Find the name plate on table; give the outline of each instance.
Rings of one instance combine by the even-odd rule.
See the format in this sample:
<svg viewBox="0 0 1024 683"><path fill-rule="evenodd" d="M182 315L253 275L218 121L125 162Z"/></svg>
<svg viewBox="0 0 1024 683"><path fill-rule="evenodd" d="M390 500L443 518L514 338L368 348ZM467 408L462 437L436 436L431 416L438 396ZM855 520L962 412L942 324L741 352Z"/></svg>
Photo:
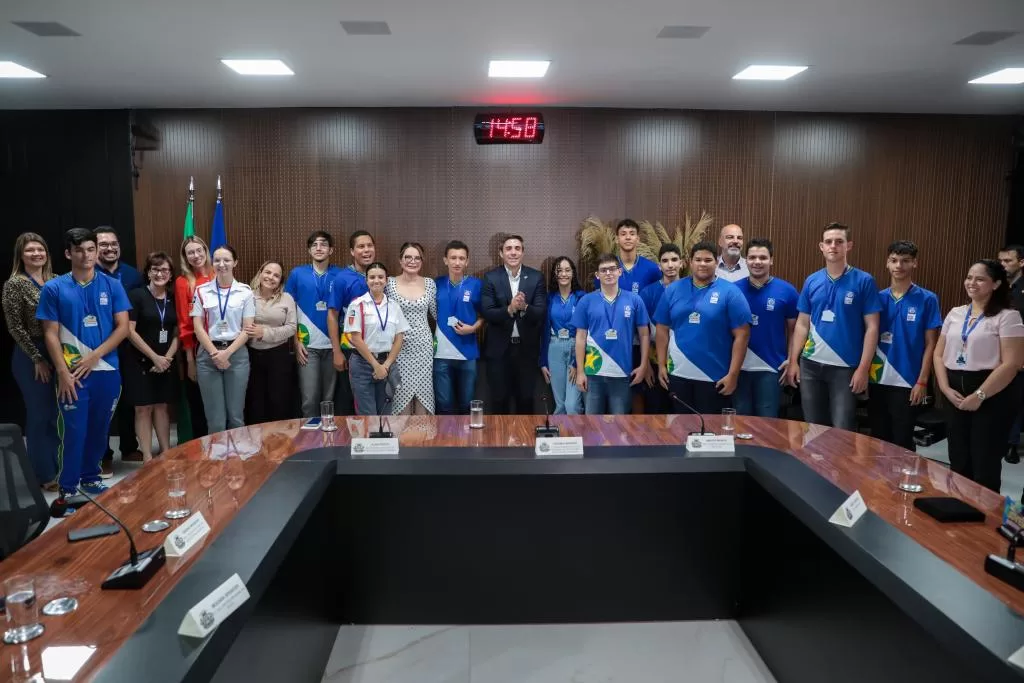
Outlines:
<svg viewBox="0 0 1024 683"><path fill-rule="evenodd" d="M211 529L200 511L193 514L183 523L166 537L164 544L164 549L167 557L180 557L184 555L203 539Z"/></svg>
<svg viewBox="0 0 1024 683"><path fill-rule="evenodd" d="M866 505L859 491L855 491L833 514L828 521L834 524L849 528L854 526L864 514L867 510Z"/></svg>
<svg viewBox="0 0 1024 683"><path fill-rule="evenodd" d="M1008 662L1017 666L1017 667L1024 668L1024 647L1022 647L1016 651L1008 658Z"/></svg>
<svg viewBox="0 0 1024 683"><path fill-rule="evenodd" d="M583 457L583 442L582 437L577 436L575 437L544 437L536 439L535 448L535 456L540 459L547 458L555 459L560 458L579 458Z"/></svg>
<svg viewBox="0 0 1024 683"><path fill-rule="evenodd" d="M687 439L686 450L691 453L734 453L736 448L733 435L702 435L690 434Z"/></svg>
<svg viewBox="0 0 1024 683"><path fill-rule="evenodd" d="M397 437L389 438L353 438L351 442L351 449L350 454L353 459L362 459L395 456L399 455L399 442Z"/></svg>
<svg viewBox="0 0 1024 683"><path fill-rule="evenodd" d="M188 611L178 630L179 635L203 639L249 598L249 593L244 583L236 573Z"/></svg>

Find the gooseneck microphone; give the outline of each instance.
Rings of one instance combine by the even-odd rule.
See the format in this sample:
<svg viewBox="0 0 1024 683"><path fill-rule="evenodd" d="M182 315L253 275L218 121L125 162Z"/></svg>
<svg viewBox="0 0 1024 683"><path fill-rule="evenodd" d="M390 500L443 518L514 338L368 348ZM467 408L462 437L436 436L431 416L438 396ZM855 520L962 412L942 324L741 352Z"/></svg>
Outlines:
<svg viewBox="0 0 1024 683"><path fill-rule="evenodd" d="M385 430L384 421L384 414L388 407L392 402L392 397L388 396L385 396L384 406L381 408L381 412L379 416L379 423L378 430L370 433L368 438L393 438L394 436L393 432ZM388 420L388 425L390 428L390 424Z"/></svg>
<svg viewBox="0 0 1024 683"><path fill-rule="evenodd" d="M689 404L681 399L675 392L670 392L669 395L672 399L682 405L699 418L700 424L700 432L690 432L690 435L703 436L713 436L715 433L706 431L705 422L702 414Z"/></svg>
<svg viewBox="0 0 1024 683"><path fill-rule="evenodd" d="M88 501L95 505L122 528L125 532L130 544L130 558L129 562L118 567L101 585L101 589L138 589L143 587L165 563L166 556L163 545L138 553L133 537L127 526L115 515L83 490L79 487L78 492Z"/></svg>
<svg viewBox="0 0 1024 683"><path fill-rule="evenodd" d="M557 438L560 434L560 428L556 425L550 423L551 412L548 403L548 398L545 392L542 396L542 401L544 405L545 413L545 425L535 427L535 438Z"/></svg>

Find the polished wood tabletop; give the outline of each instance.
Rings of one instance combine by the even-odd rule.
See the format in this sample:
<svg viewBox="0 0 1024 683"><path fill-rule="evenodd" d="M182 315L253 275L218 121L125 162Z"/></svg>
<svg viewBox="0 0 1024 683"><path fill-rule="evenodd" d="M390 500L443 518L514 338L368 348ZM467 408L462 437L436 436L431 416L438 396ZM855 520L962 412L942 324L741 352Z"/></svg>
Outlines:
<svg viewBox="0 0 1024 683"><path fill-rule="evenodd" d="M22 646L1 646L0 680L28 680L41 671L44 652L65 657L78 668L73 680L89 680L138 628L183 575L284 461L302 452L325 447L348 446L352 437L364 437L378 426L377 418L336 418L337 432L300 430L301 419L239 428L179 445L141 467L98 498L132 529L140 551L161 544L170 530L150 535L139 530L145 521L164 518L167 476L173 470L187 473L189 507L202 512L212 530L201 546L182 559L172 559L143 589L135 591L100 591L99 585L117 565L127 560L128 546L124 534L73 544L67 543L65 529L107 524L109 520L94 506L85 507L0 564L0 579L22 574L35 577L40 605L57 596L75 596L81 605L75 613L62 617L44 617L45 635ZM985 555L1005 552L1006 545L994 530L1001 521L1001 497L933 462L920 460L922 494L906 494L897 488L902 463L911 455L896 446L850 432L793 421L738 417L737 432L754 436L748 443L787 452L847 494L859 489L869 509L1005 603L1018 614L1024 615L1024 594L989 576L982 570ZM544 421L542 416L487 416L484 429L469 429L467 417L389 417L402 447L521 447L506 456L526 459L534 443L534 427ZM648 416L555 416L551 422L560 426L563 436L581 436L586 449L608 446L677 446L682 457L687 434L698 427L693 415L652 415ZM986 512L985 524L941 524L912 507L916 495L955 496ZM708 430L718 430L720 417L707 416ZM500 459L501 451L480 452Z"/></svg>

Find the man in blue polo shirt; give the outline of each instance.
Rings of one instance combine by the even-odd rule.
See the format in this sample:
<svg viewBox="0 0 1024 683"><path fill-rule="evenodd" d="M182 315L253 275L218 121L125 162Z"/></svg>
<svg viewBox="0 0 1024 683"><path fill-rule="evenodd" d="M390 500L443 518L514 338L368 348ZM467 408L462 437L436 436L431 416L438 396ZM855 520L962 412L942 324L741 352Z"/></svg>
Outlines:
<svg viewBox="0 0 1024 683"><path fill-rule="evenodd" d="M820 248L827 266L806 278L798 303L799 314L791 343L786 374L786 382L799 388L805 422L856 430L856 395L864 392L867 387L871 362L874 357L878 341L880 304L875 283L870 274L848 265L848 254L853 245L850 228L840 223L831 223L824 228Z"/></svg>
<svg viewBox="0 0 1024 683"><path fill-rule="evenodd" d="M653 322L653 315L667 287L678 280L683 263L681 250L677 244L669 242L662 245L659 251L659 265L662 275L661 279L643 288L640 293L651 321L649 326L651 343L649 351L650 366L644 385L644 414L663 414L671 412L668 391L658 382L657 371L658 363L655 343L656 335L656 328Z"/></svg>
<svg viewBox="0 0 1024 683"><path fill-rule="evenodd" d="M731 283L715 277L717 258L715 244L701 241L690 249L691 275L672 284L666 289L653 317L657 327L656 340L660 384L701 413L716 413L731 405L731 397L736 388L749 340L751 316L749 306L740 291ZM677 413L690 412L686 408L673 400L673 411Z"/></svg>
<svg viewBox="0 0 1024 683"><path fill-rule="evenodd" d="M779 413L782 374L787 363L789 344L798 316L797 308L798 292L789 282L771 276L773 245L769 239L754 238L746 246L746 264L750 276L735 283L744 296L751 310L751 335L738 386L733 398L734 406L739 414L777 418Z"/></svg>
<svg viewBox="0 0 1024 683"><path fill-rule="evenodd" d="M355 409L348 373L347 360L353 350L347 334L343 332L343 324L339 324L339 318L344 315L351 301L369 292L366 283L366 268L376 260L375 243L371 234L364 230L356 230L349 238L350 253L353 261L349 267L340 270L332 283L328 304L328 332L332 348L333 368L338 371L335 384L335 414L340 415L354 415Z"/></svg>
<svg viewBox="0 0 1024 683"><path fill-rule="evenodd" d="M620 264L613 254L602 254L597 261L597 274L601 282L601 289L588 294L581 299L572 316L572 326L576 328L576 385L585 395L585 410L588 415L609 414L629 414L631 406L630 386L642 384L648 370L649 318L642 300L636 293L622 289L619 284ZM632 340L636 333L639 337L640 361L634 365Z"/></svg>
<svg viewBox="0 0 1024 683"><path fill-rule="evenodd" d="M299 366L298 375L300 391L302 416L308 418L320 416L320 402L334 399L336 374L332 361L332 345L327 321L332 283L342 269L329 263L333 250L333 238L327 231L316 230L307 238L307 248L312 263L297 266L290 273L283 289L295 299L297 312L297 332L295 340L296 359Z"/></svg>
<svg viewBox="0 0 1024 683"><path fill-rule="evenodd" d="M881 309L878 347L870 369L869 412L872 436L895 444L912 451L917 450L913 439L915 408L925 399L932 368L932 356L943 322L937 297L934 293L915 284L911 278L917 265L918 247L911 241L895 241L889 247L886 267L890 274L890 287L878 293Z"/></svg>
<svg viewBox="0 0 1024 683"><path fill-rule="evenodd" d="M95 269L97 256L96 237L92 231L76 227L65 234L65 255L72 264L71 272L53 279L43 285L36 317L42 321L46 346L57 373L58 425L58 477L61 499L76 492L79 487L93 495L107 489L100 481L100 462L106 449L108 428L120 394L120 380L117 346L129 333L129 300L121 283Z"/></svg>
<svg viewBox="0 0 1024 683"><path fill-rule="evenodd" d="M469 247L461 241L452 240L445 247L444 261L449 275L436 277L438 323L435 336L434 372L434 388L437 415L469 414L469 406L474 394L477 375L477 360L480 356L477 333L484 321L480 314L482 282L477 278L467 275Z"/></svg>

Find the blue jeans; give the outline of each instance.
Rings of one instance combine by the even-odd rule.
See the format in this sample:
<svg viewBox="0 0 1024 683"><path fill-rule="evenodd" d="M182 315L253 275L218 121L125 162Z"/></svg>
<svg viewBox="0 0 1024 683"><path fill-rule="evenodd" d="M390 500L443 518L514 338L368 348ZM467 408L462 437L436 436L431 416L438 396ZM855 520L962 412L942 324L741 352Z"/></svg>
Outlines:
<svg viewBox="0 0 1024 683"><path fill-rule="evenodd" d="M779 376L778 372L760 371L742 371L740 375L736 389L732 397L733 404L738 414L762 417L778 418L779 410L781 395L781 387L778 382Z"/></svg>
<svg viewBox="0 0 1024 683"><path fill-rule="evenodd" d="M582 413L582 404L581 395L574 381L569 380L570 359L576 339L560 339L553 337L550 341L548 352L548 368L551 378L551 385L555 403L553 414L562 414L577 415Z"/></svg>
<svg viewBox="0 0 1024 683"><path fill-rule="evenodd" d="M827 365L806 359L800 359L800 387L801 405L805 422L835 427L856 432L856 417L857 399L849 386L856 368Z"/></svg>
<svg viewBox="0 0 1024 683"><path fill-rule="evenodd" d="M606 414L623 415L630 414L632 401L629 377L621 377L587 376L588 389L585 395L585 406L587 415L599 415Z"/></svg>
<svg viewBox="0 0 1024 683"><path fill-rule="evenodd" d="M469 414L469 405L474 396L477 374L477 360L456 360L435 358L433 362L433 377L436 415Z"/></svg>
<svg viewBox="0 0 1024 683"><path fill-rule="evenodd" d="M58 439L57 432L57 406L53 375L49 382L40 382L35 379L34 364L31 359L16 343L11 364L13 375L22 394L26 412L25 432L27 453L35 475L40 485L56 480ZM46 352L41 341L37 345L46 357Z"/></svg>
<svg viewBox="0 0 1024 683"><path fill-rule="evenodd" d="M353 397L356 414L362 416L391 415L390 401L387 397L387 379L378 380L374 379L372 366L356 351L350 356L347 374L351 383L351 392ZM378 360L385 358L382 354Z"/></svg>

